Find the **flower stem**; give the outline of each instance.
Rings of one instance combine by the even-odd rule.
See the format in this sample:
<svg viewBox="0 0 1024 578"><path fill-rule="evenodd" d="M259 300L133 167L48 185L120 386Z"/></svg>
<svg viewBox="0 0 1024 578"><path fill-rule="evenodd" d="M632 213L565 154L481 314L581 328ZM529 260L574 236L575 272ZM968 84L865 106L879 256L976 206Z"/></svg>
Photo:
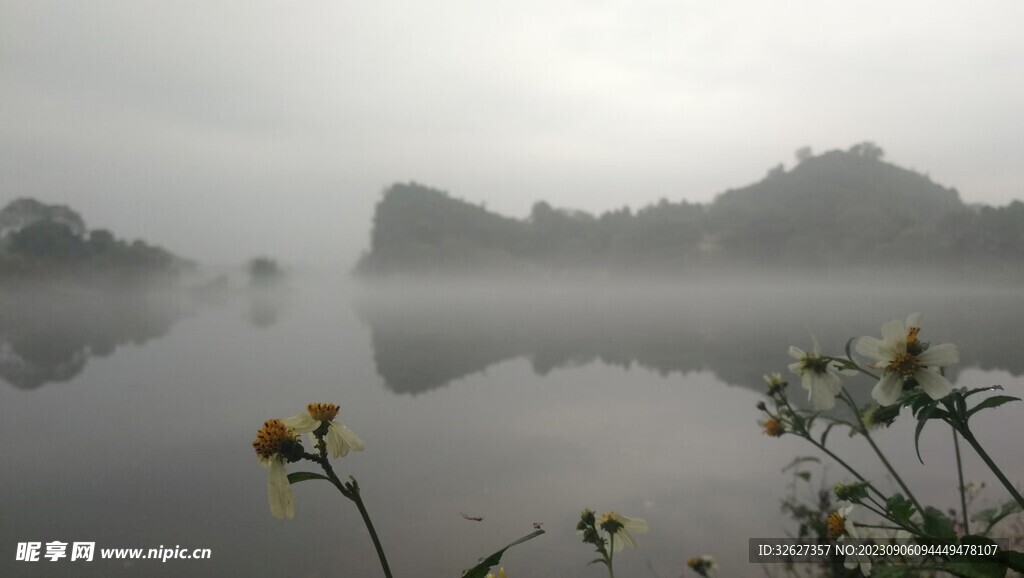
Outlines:
<svg viewBox="0 0 1024 578"><path fill-rule="evenodd" d="M976 439L971 431L965 425L959 432L964 438L975 450L982 459L1009 492L1016 502L1022 507L1024 507L1024 498L1006 477Z"/></svg>
<svg viewBox="0 0 1024 578"><path fill-rule="evenodd" d="M797 433L806 439L816 447L825 453L856 477L859 481L867 483L869 488L873 491L884 501L888 498L878 490L870 481L865 478L856 470L824 445L812 437L806 427L800 426L799 430ZM787 398L784 403L788 410L795 415L795 412Z"/></svg>
<svg viewBox="0 0 1024 578"><path fill-rule="evenodd" d="M848 392L844 390L842 393L843 398L854 414L858 421L862 434L874 451L882 463L903 491L915 506L919 512L924 513L924 510L919 502L874 441L855 404Z"/></svg>
<svg viewBox="0 0 1024 578"><path fill-rule="evenodd" d="M609 578L614 578L613 564L614 550L614 534L609 534L609 543L607 555L607 561L606 565L608 569L609 574Z"/></svg>
<svg viewBox="0 0 1024 578"><path fill-rule="evenodd" d="M961 454L959 446L959 437L955 428L951 427L953 435L954 446L958 477L960 498L961 504L964 530L964 534L970 534L969 525L969 520L966 499L966 490L964 482Z"/></svg>
<svg viewBox="0 0 1024 578"><path fill-rule="evenodd" d="M351 482L345 485L352 489L353 499L363 519L365 525L370 535L379 558L384 573L387 578L392 578L391 571L380 541L367 511L361 497L359 487L354 477L350 477Z"/></svg>
<svg viewBox="0 0 1024 578"><path fill-rule="evenodd" d="M342 483L335 473L325 454L318 456L306 455L307 458L320 464L332 483L344 496L355 503L359 511L373 543L379 558L382 569L386 578L392 578L392 574L381 543L360 495L360 489L355 477L349 476L350 482Z"/></svg>

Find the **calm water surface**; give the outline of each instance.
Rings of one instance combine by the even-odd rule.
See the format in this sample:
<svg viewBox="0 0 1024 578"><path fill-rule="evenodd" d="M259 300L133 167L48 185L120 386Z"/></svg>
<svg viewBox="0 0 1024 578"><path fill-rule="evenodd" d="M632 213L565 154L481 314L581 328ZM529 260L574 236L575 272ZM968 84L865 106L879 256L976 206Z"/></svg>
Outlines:
<svg viewBox="0 0 1024 578"><path fill-rule="evenodd" d="M340 402L344 422L366 440L367 450L334 463L339 474L357 476L396 576L458 576L464 568L542 523L548 534L509 551L503 562L513 577L603 576L574 530L580 509L613 510L649 521L651 532L639 538L640 548L616 559L617 575L675 577L692 555L712 554L728 576L764 575L745 561L748 537L782 537L793 526L778 515L791 478L779 470L795 456L814 453L797 439L763 437L757 425L762 373L786 370L790 343L807 348L813 330L828 351L840 352L847 337L878 333L882 322L922 310L925 339L957 342L964 361L951 375L958 386L1002 384L1013 394L1024 394L1024 299L1015 291L888 291L787 283L759 286L736 283L670 289L501 291L484 288L466 292L413 286L361 291L348 281L321 278L295 283L281 295L231 290L218 299L4 295L0 308L0 431L4 453L0 507L0 576L379 576L376 559L355 507L322 482L295 485L296 519L276 520L267 507L266 478L249 445L264 419L293 415L311 401ZM929 501L947 508L957 503L950 434L938 426L926 431L921 444L926 467L915 462L908 423L880 434L881 443ZM211 560L15 562L17 542L94 541L98 548L211 548ZM1007 406L979 425L979 435L1014 480L1024 480L1019 407ZM859 446L837 436L837 447L885 486L894 487ZM968 456L968 480L988 480L980 461ZM1003 494L991 483L981 502L1003 500ZM850 382L859 397L867 400L868 382ZM829 481L844 479L838 466L827 467Z"/></svg>

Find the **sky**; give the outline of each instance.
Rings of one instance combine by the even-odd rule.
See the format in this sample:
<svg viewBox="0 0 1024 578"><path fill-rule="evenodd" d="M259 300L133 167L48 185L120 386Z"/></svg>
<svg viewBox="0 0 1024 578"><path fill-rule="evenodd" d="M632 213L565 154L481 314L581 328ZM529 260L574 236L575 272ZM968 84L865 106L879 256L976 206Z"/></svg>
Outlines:
<svg viewBox="0 0 1024 578"><path fill-rule="evenodd" d="M509 216L524 217L537 200L594 213L666 199L708 202L724 190L755 182L780 161L792 167L795 149L808 145L817 153L869 140L882 146L891 162L929 174L936 182L957 188L965 202L1001 205L1024 195L1024 4L1016 0L958 3L939 1L605 1L597 0L281 1L0 0L0 205L24 196L74 207L91 227L111 228L119 237L142 238L204 263L233 264L263 253L288 261L350 266L367 246L374 205L390 183L417 181Z"/></svg>

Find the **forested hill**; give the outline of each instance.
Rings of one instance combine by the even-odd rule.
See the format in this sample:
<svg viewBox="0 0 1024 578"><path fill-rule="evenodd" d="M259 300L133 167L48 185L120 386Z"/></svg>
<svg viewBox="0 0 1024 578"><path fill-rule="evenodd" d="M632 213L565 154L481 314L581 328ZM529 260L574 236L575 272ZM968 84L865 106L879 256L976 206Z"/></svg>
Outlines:
<svg viewBox="0 0 1024 578"><path fill-rule="evenodd" d="M526 219L508 218L416 183L396 184L386 190L375 212L370 248L356 267L360 274L417 273L585 271L684 273L695 268L760 265L816 269L844 266L890 266L1005 265L1024 262L1024 203L1017 201L1000 208L964 205L957 191L932 182L929 177L884 161L882 148L863 142L845 151L830 151L814 157L806 148L797 152L798 162L794 168L774 167L760 182L722 193L709 205L663 200L634 212L627 208L595 216L584 212L553 208L546 202L537 202Z"/></svg>
<svg viewBox="0 0 1024 578"><path fill-rule="evenodd" d="M110 231L103 229L89 230L80 215L66 206L45 204L29 197L13 200L0 211L0 284L35 280L116 281L165 280L195 267L194 263L178 257L163 248L151 245L141 240L128 241L118 238Z"/></svg>

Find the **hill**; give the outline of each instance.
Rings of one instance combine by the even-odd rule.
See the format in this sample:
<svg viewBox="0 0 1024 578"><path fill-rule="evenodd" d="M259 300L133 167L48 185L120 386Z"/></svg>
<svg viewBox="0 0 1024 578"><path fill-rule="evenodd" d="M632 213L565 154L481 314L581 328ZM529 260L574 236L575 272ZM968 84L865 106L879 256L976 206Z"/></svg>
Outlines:
<svg viewBox="0 0 1024 578"><path fill-rule="evenodd" d="M1017 201L1002 208L966 206L956 190L933 182L929 177L884 161L882 149L871 143L860 143L845 151L829 151L816 157L803 150L797 165L788 171L780 164L758 182L720 194L709 205L663 200L634 212L627 208L595 216L579 211L556 209L543 201L536 203L527 219L512 219L414 182L389 187L376 209L370 248L356 267L359 274L558 271L678 273L702 267L782 266L793 270L882 265L891 266L1006 265L1024 260L1024 203Z"/></svg>
<svg viewBox="0 0 1024 578"><path fill-rule="evenodd" d="M116 280L120 282L165 279L176 276L195 265L162 248L150 245L141 240L127 241L104 229L89 230L78 213L65 206L45 204L33 199L23 198L11 202L0 211L0 283L52 279L83 281Z"/></svg>

